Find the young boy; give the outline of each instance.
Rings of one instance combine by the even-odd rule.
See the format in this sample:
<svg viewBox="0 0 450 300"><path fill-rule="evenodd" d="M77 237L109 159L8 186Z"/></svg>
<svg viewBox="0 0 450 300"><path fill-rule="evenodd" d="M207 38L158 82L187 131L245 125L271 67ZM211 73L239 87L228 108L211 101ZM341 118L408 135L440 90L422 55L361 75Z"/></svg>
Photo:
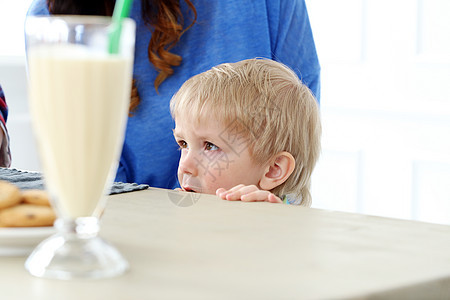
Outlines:
<svg viewBox="0 0 450 300"><path fill-rule="evenodd" d="M175 123L174 136L181 150L181 155L178 171L178 178L182 190L216 195L226 200L284 202L306 206L311 206L310 183L311 175L320 153L321 126L317 102L309 90L298 78L295 73L280 63L265 59L250 59L234 63L220 65L187 80L171 100L170 107Z"/></svg>

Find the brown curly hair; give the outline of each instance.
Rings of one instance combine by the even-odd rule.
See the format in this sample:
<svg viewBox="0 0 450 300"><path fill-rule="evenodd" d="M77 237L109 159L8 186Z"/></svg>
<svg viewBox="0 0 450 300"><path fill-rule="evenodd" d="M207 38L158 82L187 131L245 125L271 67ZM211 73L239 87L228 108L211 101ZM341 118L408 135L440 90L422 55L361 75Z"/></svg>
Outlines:
<svg viewBox="0 0 450 300"><path fill-rule="evenodd" d="M184 0L195 15L190 25L183 29L183 23L184 19L180 9L180 0L141 0L142 12L142 17L146 25L153 30L148 47L148 57L150 61L159 73L154 82L156 92L162 82L174 72L173 67L180 65L182 57L178 55L168 51L175 46L184 32L194 25L198 16L195 8L190 0ZM47 0L47 4L50 14L56 14L98 15L112 16L115 0ZM133 79L130 107L130 113L134 112L138 107L140 100L136 85L136 80Z"/></svg>

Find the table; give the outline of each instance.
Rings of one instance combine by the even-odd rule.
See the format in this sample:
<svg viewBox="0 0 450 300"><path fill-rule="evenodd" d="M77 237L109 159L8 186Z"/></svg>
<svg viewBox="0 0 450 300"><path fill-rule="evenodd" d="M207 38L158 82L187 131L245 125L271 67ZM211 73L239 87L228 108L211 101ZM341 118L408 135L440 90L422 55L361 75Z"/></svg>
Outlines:
<svg viewBox="0 0 450 300"><path fill-rule="evenodd" d="M28 274L23 267L25 257L0 257L0 299L245 299L450 299L450 226L400 220L277 204L230 202L208 195L191 194L160 189L149 190L109 196L102 222L101 235L117 247L130 262L131 268L125 275L109 279L64 281L36 278Z"/></svg>

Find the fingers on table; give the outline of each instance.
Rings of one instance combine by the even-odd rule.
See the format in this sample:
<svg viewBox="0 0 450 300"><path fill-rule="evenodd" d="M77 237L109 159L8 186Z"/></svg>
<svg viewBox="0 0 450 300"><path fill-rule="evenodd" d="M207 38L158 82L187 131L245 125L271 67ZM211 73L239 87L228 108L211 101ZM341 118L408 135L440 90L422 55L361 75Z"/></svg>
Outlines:
<svg viewBox="0 0 450 300"><path fill-rule="evenodd" d="M240 184L228 190L221 188L216 191L216 194L220 197L225 200L234 201L242 200L241 197L252 192L260 190L255 186L253 185L246 186L242 184Z"/></svg>
<svg viewBox="0 0 450 300"><path fill-rule="evenodd" d="M250 202L265 201L273 203L282 203L281 199L269 191L261 190L254 185L245 186L247 185L240 184L228 190L221 188L217 189L216 194L218 196L225 200L232 201L239 201Z"/></svg>
<svg viewBox="0 0 450 300"><path fill-rule="evenodd" d="M241 196L241 201L248 202L264 201L274 203L280 203L282 202L280 198L271 193L271 192L263 190L258 190Z"/></svg>

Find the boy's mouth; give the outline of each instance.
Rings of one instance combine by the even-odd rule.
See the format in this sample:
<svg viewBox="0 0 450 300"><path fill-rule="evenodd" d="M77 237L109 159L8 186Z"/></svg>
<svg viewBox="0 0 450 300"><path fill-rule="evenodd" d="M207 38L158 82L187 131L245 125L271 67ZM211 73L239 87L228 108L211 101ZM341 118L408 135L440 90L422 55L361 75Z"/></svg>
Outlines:
<svg viewBox="0 0 450 300"><path fill-rule="evenodd" d="M182 177L181 181L180 179L180 187L181 187L183 191L195 193L201 193L202 191L202 186L198 178L193 176L189 174L185 174Z"/></svg>
<svg viewBox="0 0 450 300"><path fill-rule="evenodd" d="M182 187L183 191L196 193L197 192L193 189L189 187L183 187L183 189Z"/></svg>

